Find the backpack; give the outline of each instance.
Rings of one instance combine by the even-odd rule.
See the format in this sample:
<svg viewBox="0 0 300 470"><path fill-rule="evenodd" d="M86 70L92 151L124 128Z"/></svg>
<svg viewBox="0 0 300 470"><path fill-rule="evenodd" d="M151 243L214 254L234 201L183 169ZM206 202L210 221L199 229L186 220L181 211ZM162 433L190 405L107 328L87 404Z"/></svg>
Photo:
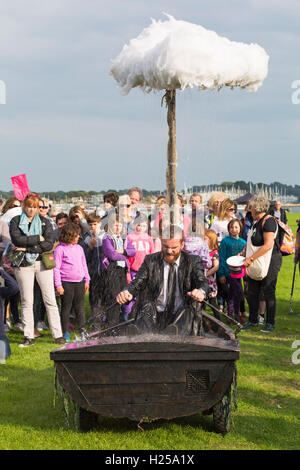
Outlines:
<svg viewBox="0 0 300 470"><path fill-rule="evenodd" d="M280 232L280 239L281 241L280 250L283 256L287 256L295 253L295 237L290 227L279 220L277 218L270 215L267 215L264 220L262 226L262 228L265 222L268 218L274 218L278 224Z"/></svg>

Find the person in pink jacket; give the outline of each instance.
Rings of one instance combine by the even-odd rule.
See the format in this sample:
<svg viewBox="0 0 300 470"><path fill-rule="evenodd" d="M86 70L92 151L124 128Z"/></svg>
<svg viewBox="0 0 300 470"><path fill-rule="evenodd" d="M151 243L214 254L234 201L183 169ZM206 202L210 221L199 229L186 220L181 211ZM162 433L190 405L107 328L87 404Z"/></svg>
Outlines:
<svg viewBox="0 0 300 470"><path fill-rule="evenodd" d="M153 240L151 236L147 234L148 226L148 220L146 215L140 214L136 219L134 223L134 227L135 231L130 233L127 238L131 242L135 249L135 255L128 258L130 267L130 274L133 279L140 268L143 262L146 255L153 253L154 250L153 245Z"/></svg>
<svg viewBox="0 0 300 470"><path fill-rule="evenodd" d="M70 334L68 330L69 326L69 314L73 305L79 329L82 335L85 323L84 298L89 288L90 278L83 248L77 243L80 235L80 228L77 224L71 223L67 223L61 230L59 237L59 244L54 251L54 255L56 266L54 269L54 281L55 287L61 298L61 316L62 328L65 340L70 342Z"/></svg>

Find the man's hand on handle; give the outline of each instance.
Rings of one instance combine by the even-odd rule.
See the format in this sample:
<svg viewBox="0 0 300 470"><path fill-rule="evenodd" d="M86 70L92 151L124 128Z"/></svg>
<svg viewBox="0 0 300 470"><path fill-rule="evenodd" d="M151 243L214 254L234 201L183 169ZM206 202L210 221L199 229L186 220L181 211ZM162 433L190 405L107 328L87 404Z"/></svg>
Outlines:
<svg viewBox="0 0 300 470"><path fill-rule="evenodd" d="M126 290L121 292L117 295L116 300L120 305L122 305L126 303L131 301L133 298L132 294L130 294L130 292Z"/></svg>
<svg viewBox="0 0 300 470"><path fill-rule="evenodd" d="M194 290L187 293L190 296L195 300L199 302L202 302L205 298L206 295L202 289L194 289Z"/></svg>

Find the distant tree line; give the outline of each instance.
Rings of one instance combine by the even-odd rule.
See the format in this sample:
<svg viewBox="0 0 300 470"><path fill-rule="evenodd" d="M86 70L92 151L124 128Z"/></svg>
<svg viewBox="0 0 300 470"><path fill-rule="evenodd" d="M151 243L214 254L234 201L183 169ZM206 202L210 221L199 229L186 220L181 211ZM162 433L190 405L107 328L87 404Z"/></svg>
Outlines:
<svg viewBox="0 0 300 470"><path fill-rule="evenodd" d="M271 188L273 192L277 191L281 194L289 196L294 196L298 198L298 202L300 202L300 185L288 185L278 182L274 182L270 184L247 182L242 180L233 182L229 181L225 181L220 184L215 184L195 186L191 188L192 192L202 192L206 191L208 187L212 190L223 189L223 190L231 188L239 189L248 192L255 192L257 187L258 190ZM129 188L126 189L113 189L98 191L91 190L91 191L78 190L66 191L48 191L39 193L41 197L45 197L57 202L68 199L77 198L87 199L95 195L102 195L111 190L115 191L119 194L128 194ZM146 196L163 194L167 191L151 190L142 189L143 195L145 198ZM0 197L6 199L14 195L12 191L0 191Z"/></svg>
<svg viewBox="0 0 300 470"><path fill-rule="evenodd" d="M90 190L92 191L74 190L65 192L63 191L55 191L57 192L49 191L41 192L33 191L41 196L57 202L73 198L77 198L88 199L93 196L102 195L109 191L115 191L119 194L127 194L130 188L126 189L120 189L122 190L113 189L98 191ZM157 190L150 191L142 189L143 196L146 197L150 195L157 195L161 194L161 191ZM0 197L3 199L7 199L14 195L13 191L0 191Z"/></svg>

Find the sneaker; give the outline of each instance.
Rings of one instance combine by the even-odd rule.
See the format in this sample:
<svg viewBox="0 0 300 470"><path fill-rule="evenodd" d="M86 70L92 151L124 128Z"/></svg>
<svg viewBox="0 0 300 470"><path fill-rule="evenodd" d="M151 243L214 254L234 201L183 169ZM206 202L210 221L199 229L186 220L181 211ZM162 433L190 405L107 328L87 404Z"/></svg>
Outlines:
<svg viewBox="0 0 300 470"><path fill-rule="evenodd" d="M20 348L23 348L28 347L34 345L34 340L29 338L25 338L24 342L20 344L19 345Z"/></svg>
<svg viewBox="0 0 300 470"><path fill-rule="evenodd" d="M8 324L6 322L4 325L4 329L5 333L9 332L10 330L10 328Z"/></svg>
<svg viewBox="0 0 300 470"><path fill-rule="evenodd" d="M259 324L262 325L264 324L264 316L263 315L259 315Z"/></svg>
<svg viewBox="0 0 300 470"><path fill-rule="evenodd" d="M14 330L21 331L23 332L24 331L24 327L22 323L21 322L17 322L19 323L14 324Z"/></svg>
<svg viewBox="0 0 300 470"><path fill-rule="evenodd" d="M253 327L257 327L258 325L258 323L247 322L243 327L243 328L241 329L246 330Z"/></svg>
<svg viewBox="0 0 300 470"><path fill-rule="evenodd" d="M53 341L57 344L64 345L66 342L66 340L62 337L58 337L60 338L57 338Z"/></svg>
<svg viewBox="0 0 300 470"><path fill-rule="evenodd" d="M71 338L70 340L70 334L68 331L64 333L64 337L63 337L66 342L70 342Z"/></svg>
<svg viewBox="0 0 300 470"><path fill-rule="evenodd" d="M268 333L274 330L275 329L275 325L268 323L267 322L264 328L259 331L263 332Z"/></svg>
<svg viewBox="0 0 300 470"><path fill-rule="evenodd" d="M38 331L42 331L47 330L49 329L45 323L46 322L41 321L37 323L37 327L36 327Z"/></svg>

